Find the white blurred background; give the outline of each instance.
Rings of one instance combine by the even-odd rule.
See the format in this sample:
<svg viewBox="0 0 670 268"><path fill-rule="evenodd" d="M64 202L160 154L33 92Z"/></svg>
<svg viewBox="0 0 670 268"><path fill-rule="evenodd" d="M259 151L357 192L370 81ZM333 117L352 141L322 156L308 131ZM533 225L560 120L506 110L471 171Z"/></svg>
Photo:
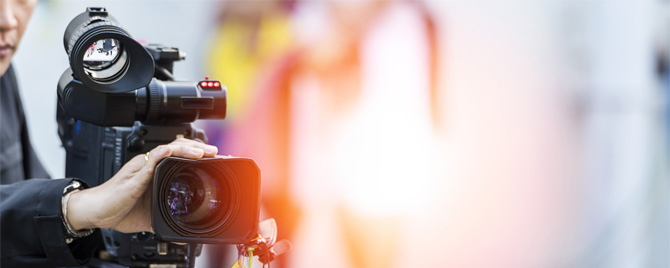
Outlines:
<svg viewBox="0 0 670 268"><path fill-rule="evenodd" d="M279 168L262 146L258 150L230 149L234 153L257 158L264 173L263 192L271 197L283 194L296 212L283 217L267 198L263 217L277 217L280 234L285 227L295 248L277 266L303 267L670 267L670 179L669 90L670 4L667 0L607 1L255 1L244 8L242 2L220 1L40 1L14 60L33 142L40 158L53 177L64 176L64 154L56 130L56 82L68 65L62 35L69 21L88 6L104 6L137 39L178 47L187 53L187 60L174 65L177 78L196 81L218 73L239 87L229 87L231 123L205 125L215 142L229 133L263 130L286 130L287 164ZM272 92L282 92L274 81L287 81L288 124L269 128L255 113L274 114ZM197 261L200 268L217 263L213 248ZM284 168L289 176L275 179L271 171ZM245 126L244 120L258 119L260 126ZM291 218L292 225L283 227L282 217ZM299 66L286 72L282 64ZM234 39L249 34L254 39ZM255 144L251 139L237 142Z"/></svg>

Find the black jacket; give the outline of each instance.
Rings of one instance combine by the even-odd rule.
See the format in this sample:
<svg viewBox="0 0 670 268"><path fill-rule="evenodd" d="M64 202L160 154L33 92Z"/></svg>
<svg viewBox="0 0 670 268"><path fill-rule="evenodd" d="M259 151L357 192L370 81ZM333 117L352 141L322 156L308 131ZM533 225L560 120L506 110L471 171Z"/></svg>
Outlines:
<svg viewBox="0 0 670 268"><path fill-rule="evenodd" d="M0 125L0 192L0 255L2 267L62 267L79 266L91 258L100 240L99 231L88 237L76 240L70 244L66 244L61 209L61 199L64 187L70 183L72 179L48 179L48 175L31 147L25 118L14 72L11 66L0 79L1 102Z"/></svg>

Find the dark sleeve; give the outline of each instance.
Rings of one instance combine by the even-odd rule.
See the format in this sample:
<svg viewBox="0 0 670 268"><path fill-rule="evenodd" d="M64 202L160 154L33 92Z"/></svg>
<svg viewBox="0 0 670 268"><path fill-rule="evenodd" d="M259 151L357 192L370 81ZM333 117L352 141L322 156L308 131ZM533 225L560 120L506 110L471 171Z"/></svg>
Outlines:
<svg viewBox="0 0 670 268"><path fill-rule="evenodd" d="M0 186L0 209L1 261L0 266L5 267L68 267L79 266L90 259L101 240L99 230L87 237L78 239L68 245L65 241L65 233L62 221L61 204L63 189L73 180L69 179L31 179L24 181Z"/></svg>
<svg viewBox="0 0 670 268"><path fill-rule="evenodd" d="M0 184L8 184L32 178L49 178L49 176L36 155L31 143L27 124L16 79L15 73L11 64L6 72L0 76L0 111L2 126L0 130Z"/></svg>
<svg viewBox="0 0 670 268"><path fill-rule="evenodd" d="M27 178L50 178L50 176L42 165L33 148L30 141L27 128L27 124L23 121L22 127L22 131L21 140L22 138L23 162L24 173Z"/></svg>
<svg viewBox="0 0 670 268"><path fill-rule="evenodd" d="M20 122L20 127L21 129L20 136L22 148L24 176L26 179L35 178L50 178L50 176L42 165L33 148L31 143L26 119L21 100L21 96L18 92L18 85L15 84L13 88L15 92L16 107Z"/></svg>

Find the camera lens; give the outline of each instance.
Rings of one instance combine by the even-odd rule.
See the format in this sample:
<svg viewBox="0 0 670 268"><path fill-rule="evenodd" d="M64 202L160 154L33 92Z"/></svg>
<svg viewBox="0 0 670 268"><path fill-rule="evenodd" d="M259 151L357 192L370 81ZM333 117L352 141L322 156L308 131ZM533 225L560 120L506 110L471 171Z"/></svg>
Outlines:
<svg viewBox="0 0 670 268"><path fill-rule="evenodd" d="M238 205L235 191L231 189L236 187L228 174L223 173L219 170L204 164L188 164L175 167L163 185L162 196L163 210L168 220L178 229L186 233L197 234L208 234L224 229L232 217Z"/></svg>
<svg viewBox="0 0 670 268"><path fill-rule="evenodd" d="M193 228L204 228L211 227L212 223L216 223L230 204L223 197L228 196L229 189L226 189L213 175L201 168L186 168L177 175L170 179L168 183L169 188L166 200L170 216L177 222Z"/></svg>
<svg viewBox="0 0 670 268"><path fill-rule="evenodd" d="M103 39L93 42L88 48L83 56L83 66L86 74L92 79L96 81L107 81L112 80L127 71L127 62L128 57L126 52L119 41L110 37L109 39Z"/></svg>
<svg viewBox="0 0 670 268"><path fill-rule="evenodd" d="M160 161L155 168L151 200L152 228L157 236L167 241L191 243L225 243L240 244L250 241L258 236L258 222L260 206L260 169L252 159L218 156L214 158L190 159L174 157L168 157Z"/></svg>

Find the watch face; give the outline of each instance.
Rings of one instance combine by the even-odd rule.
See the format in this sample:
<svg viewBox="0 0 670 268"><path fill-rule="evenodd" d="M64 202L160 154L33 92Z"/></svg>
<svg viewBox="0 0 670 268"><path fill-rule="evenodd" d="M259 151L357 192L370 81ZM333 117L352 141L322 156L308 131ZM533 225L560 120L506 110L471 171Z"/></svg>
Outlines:
<svg viewBox="0 0 670 268"><path fill-rule="evenodd" d="M77 179L73 179L73 181L65 187L63 193L65 194L72 191L77 190L81 190L85 188L83 184L78 180Z"/></svg>

